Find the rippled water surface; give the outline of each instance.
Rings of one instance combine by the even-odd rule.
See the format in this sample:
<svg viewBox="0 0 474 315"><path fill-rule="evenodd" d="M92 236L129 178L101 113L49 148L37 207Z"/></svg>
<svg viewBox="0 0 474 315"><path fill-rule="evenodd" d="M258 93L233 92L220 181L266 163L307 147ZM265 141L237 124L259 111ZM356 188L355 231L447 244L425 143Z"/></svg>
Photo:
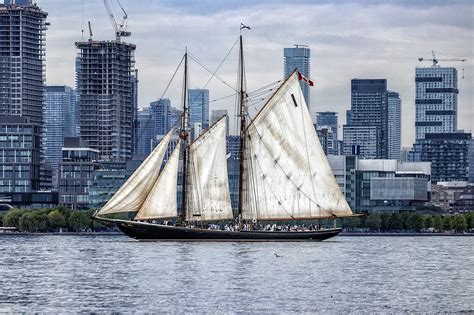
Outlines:
<svg viewBox="0 0 474 315"><path fill-rule="evenodd" d="M393 313L414 312L474 311L474 237L339 237L323 242L275 243L188 243L175 242L157 243L141 243L122 236L0 236L0 312L120 312L243 313L360 312L367 311Z"/></svg>

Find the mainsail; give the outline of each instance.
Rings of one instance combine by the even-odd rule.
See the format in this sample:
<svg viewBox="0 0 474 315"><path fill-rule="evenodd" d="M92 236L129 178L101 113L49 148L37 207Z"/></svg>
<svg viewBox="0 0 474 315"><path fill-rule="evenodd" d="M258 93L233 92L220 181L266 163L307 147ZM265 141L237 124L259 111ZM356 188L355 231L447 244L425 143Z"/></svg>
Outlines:
<svg viewBox="0 0 474 315"><path fill-rule="evenodd" d="M190 157L189 176L189 182L187 198L187 214L186 216L188 220L213 221L229 219L233 219L230 196L227 172L226 133L226 116L224 116L209 129L191 144L189 148Z"/></svg>
<svg viewBox="0 0 474 315"><path fill-rule="evenodd" d="M297 72L294 72L271 98L253 120L246 130L247 148L244 166L246 187L244 193L242 215L244 219L277 220L320 218L334 216L351 216L352 212L339 188L322 148L314 128L310 113L305 102L298 80Z"/></svg>
<svg viewBox="0 0 474 315"><path fill-rule="evenodd" d="M170 131L161 141L157 147L152 152L130 177L112 197L95 215L100 215L127 212L138 211L159 175L159 171L171 137L172 131Z"/></svg>
<svg viewBox="0 0 474 315"><path fill-rule="evenodd" d="M179 162L180 145L179 141L170 158L164 167L157 180L152 186L151 190L139 210L134 220L141 220L177 217L177 185Z"/></svg>

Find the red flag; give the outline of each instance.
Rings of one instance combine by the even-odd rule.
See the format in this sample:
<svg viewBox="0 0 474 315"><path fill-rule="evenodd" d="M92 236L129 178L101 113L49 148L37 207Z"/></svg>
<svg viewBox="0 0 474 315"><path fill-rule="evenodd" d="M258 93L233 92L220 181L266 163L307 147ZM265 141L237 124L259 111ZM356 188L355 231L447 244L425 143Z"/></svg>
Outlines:
<svg viewBox="0 0 474 315"><path fill-rule="evenodd" d="M300 81L302 80L306 82L311 86L314 86L314 82L313 81L309 79L304 76L298 71L298 80Z"/></svg>

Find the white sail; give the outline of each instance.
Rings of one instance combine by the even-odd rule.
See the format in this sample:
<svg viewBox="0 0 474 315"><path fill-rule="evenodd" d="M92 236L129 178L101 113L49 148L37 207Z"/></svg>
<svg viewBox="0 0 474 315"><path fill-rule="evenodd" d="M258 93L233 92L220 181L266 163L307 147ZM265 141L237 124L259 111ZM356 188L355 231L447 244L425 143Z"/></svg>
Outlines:
<svg viewBox="0 0 474 315"><path fill-rule="evenodd" d="M342 216L353 215L351 210L339 188L322 148L311 119L311 115L306 104L295 71L266 104L247 128L247 147L245 164L246 178L246 188L244 192L244 205L242 210L244 219L280 220L329 217L333 215Z"/></svg>
<svg viewBox="0 0 474 315"><path fill-rule="evenodd" d="M100 215L127 212L138 211L159 175L159 173L163 159L168 147L172 132L171 130L161 141L159 144L129 178L103 207L98 211L96 215Z"/></svg>
<svg viewBox="0 0 474 315"><path fill-rule="evenodd" d="M224 116L208 130L191 144L189 148L190 159L189 168L189 182L187 198L187 220L214 221L229 219L233 219L227 172L226 133L226 116Z"/></svg>
<svg viewBox="0 0 474 315"><path fill-rule="evenodd" d="M140 220L177 217L177 186L179 162L180 144L179 141L168 161L164 167L157 180L154 184L149 194L136 215L135 220Z"/></svg>

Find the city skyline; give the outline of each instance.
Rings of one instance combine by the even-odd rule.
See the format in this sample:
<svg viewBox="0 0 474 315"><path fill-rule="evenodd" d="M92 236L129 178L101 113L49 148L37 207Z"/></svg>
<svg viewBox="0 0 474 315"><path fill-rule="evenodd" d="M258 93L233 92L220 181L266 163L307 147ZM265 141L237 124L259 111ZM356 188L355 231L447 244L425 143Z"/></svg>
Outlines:
<svg viewBox="0 0 474 315"><path fill-rule="evenodd" d="M415 66L430 66L430 62L418 62L417 57L429 57L432 50L439 51L438 57L449 56L469 59L465 63L440 62L441 66L455 66L459 72L459 129L471 131L474 115L471 106L474 97L473 84L473 50L465 44L473 39L469 1L457 1L447 4L403 1L380 5L374 5L367 1L334 3L328 0L315 5L302 0L288 5L276 0L272 5L252 5L247 1L237 3L232 1L217 5L208 1L198 6L191 3L165 1L142 4L129 1L121 2L128 11L131 36L127 41L137 45L137 67L140 71L139 108L160 97L187 45L194 55L211 68L215 68L232 45L238 35L238 26L242 21L253 28L245 34L246 69L249 91L282 78L283 48L298 44L307 44L312 52L312 79L317 84L312 90L312 112L332 110L339 113L341 121L345 121L345 111L350 108L350 80L354 78L384 78L392 82L390 87L400 93L402 101L402 146L411 146L415 138ZM85 29L84 39L88 38L87 21L91 20L95 40L113 39L114 35L101 1L84 4L84 18L81 18L82 0L70 1L67 6L57 0L37 2L48 14L49 27L47 39L47 84L72 84L74 79L74 58L76 53L73 42L81 39L81 28ZM236 79L237 52L234 51L219 72L220 76L233 85ZM191 87L202 88L209 75L195 66L191 68ZM212 99L228 95L233 91L214 79L208 87L212 92ZM176 80L168 96L177 107L181 99L180 92L181 80ZM231 116L234 110L234 101L228 98L227 102L211 103L210 109L228 109ZM279 17L283 11L302 18L282 21ZM354 22L364 15L364 24ZM273 32L276 26L280 32Z"/></svg>

